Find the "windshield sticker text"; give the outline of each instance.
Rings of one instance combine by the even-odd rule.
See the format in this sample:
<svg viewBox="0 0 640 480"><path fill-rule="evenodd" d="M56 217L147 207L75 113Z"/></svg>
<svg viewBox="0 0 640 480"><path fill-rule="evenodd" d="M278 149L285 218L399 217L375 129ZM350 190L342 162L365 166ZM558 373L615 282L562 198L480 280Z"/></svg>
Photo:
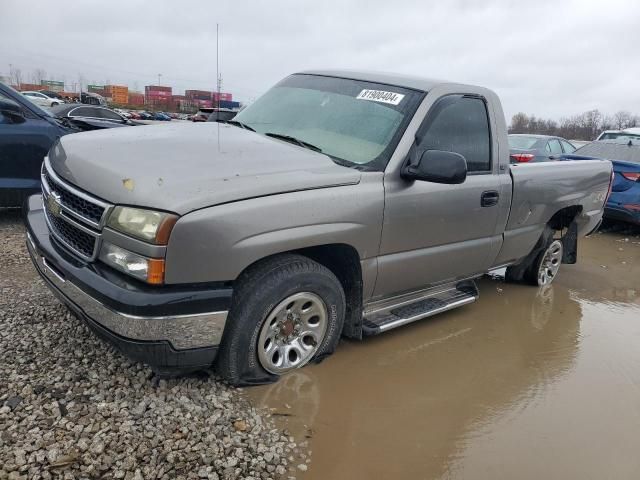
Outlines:
<svg viewBox="0 0 640 480"><path fill-rule="evenodd" d="M376 90L371 90L365 89L360 92L356 98L359 99L374 101L393 105L397 105L401 102L405 95L392 92Z"/></svg>

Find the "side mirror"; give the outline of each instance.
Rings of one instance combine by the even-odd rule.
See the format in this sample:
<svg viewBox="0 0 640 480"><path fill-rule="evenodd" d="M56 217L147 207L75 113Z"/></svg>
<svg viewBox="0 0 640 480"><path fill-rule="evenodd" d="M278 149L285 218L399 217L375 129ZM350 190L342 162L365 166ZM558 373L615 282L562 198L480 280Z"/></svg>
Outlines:
<svg viewBox="0 0 640 480"><path fill-rule="evenodd" d="M24 113L21 106L17 103L12 100L4 98L0 98L0 114L10 119L12 123L23 123L25 120Z"/></svg>
<svg viewBox="0 0 640 480"><path fill-rule="evenodd" d="M462 155L452 152L437 150L425 150L420 156L419 160L414 164L409 163L402 169L402 177L409 179L427 181L435 183L452 184L461 184L466 180L467 172L467 164L466 159Z"/></svg>

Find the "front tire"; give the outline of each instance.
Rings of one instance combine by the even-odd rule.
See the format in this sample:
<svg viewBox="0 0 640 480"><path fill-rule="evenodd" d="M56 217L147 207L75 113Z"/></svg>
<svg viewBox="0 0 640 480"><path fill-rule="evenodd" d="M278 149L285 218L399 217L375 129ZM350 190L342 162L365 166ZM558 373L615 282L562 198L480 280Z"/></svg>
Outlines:
<svg viewBox="0 0 640 480"><path fill-rule="evenodd" d="M260 384L274 382L281 376L312 361L319 361L334 352L341 334L345 311L345 298L343 288L334 274L324 266L304 256L291 254L282 254L262 261L247 269L236 281L234 294L217 361L217 372L229 383L236 386Z"/></svg>

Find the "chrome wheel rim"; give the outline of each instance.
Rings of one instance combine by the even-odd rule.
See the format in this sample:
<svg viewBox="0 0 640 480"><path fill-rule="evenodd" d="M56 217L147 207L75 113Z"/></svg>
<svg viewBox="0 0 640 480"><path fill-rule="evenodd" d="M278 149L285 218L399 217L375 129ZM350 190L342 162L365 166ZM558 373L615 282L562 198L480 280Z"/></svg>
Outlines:
<svg viewBox="0 0 640 480"><path fill-rule="evenodd" d="M541 286L550 284L554 279L559 269L562 260L563 250L562 242L559 240L554 240L546 250L538 271L538 284Z"/></svg>
<svg viewBox="0 0 640 480"><path fill-rule="evenodd" d="M261 328L257 346L259 360L263 368L271 373L280 375L294 369L302 367L312 359L325 337L328 321L328 315L325 303L318 295L310 292L300 292L288 297L281 302L270 312Z"/></svg>

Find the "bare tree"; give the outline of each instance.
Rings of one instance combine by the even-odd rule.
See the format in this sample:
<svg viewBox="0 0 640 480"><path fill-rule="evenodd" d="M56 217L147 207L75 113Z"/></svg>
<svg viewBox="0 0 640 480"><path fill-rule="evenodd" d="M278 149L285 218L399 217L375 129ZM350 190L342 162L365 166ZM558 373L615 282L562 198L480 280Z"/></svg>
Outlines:
<svg viewBox="0 0 640 480"><path fill-rule="evenodd" d="M634 120L630 112L625 111L619 111L613 115L613 124L614 128L621 130L622 129L629 128Z"/></svg>
<svg viewBox="0 0 640 480"><path fill-rule="evenodd" d="M46 79L47 75L45 70L40 68L39 68L34 71L32 75L33 83L39 85L41 85L42 81Z"/></svg>
<svg viewBox="0 0 640 480"><path fill-rule="evenodd" d="M13 85L18 87L19 89L22 82L22 73L20 69L18 68L13 68L11 72L11 76L10 80L12 84Z"/></svg>

